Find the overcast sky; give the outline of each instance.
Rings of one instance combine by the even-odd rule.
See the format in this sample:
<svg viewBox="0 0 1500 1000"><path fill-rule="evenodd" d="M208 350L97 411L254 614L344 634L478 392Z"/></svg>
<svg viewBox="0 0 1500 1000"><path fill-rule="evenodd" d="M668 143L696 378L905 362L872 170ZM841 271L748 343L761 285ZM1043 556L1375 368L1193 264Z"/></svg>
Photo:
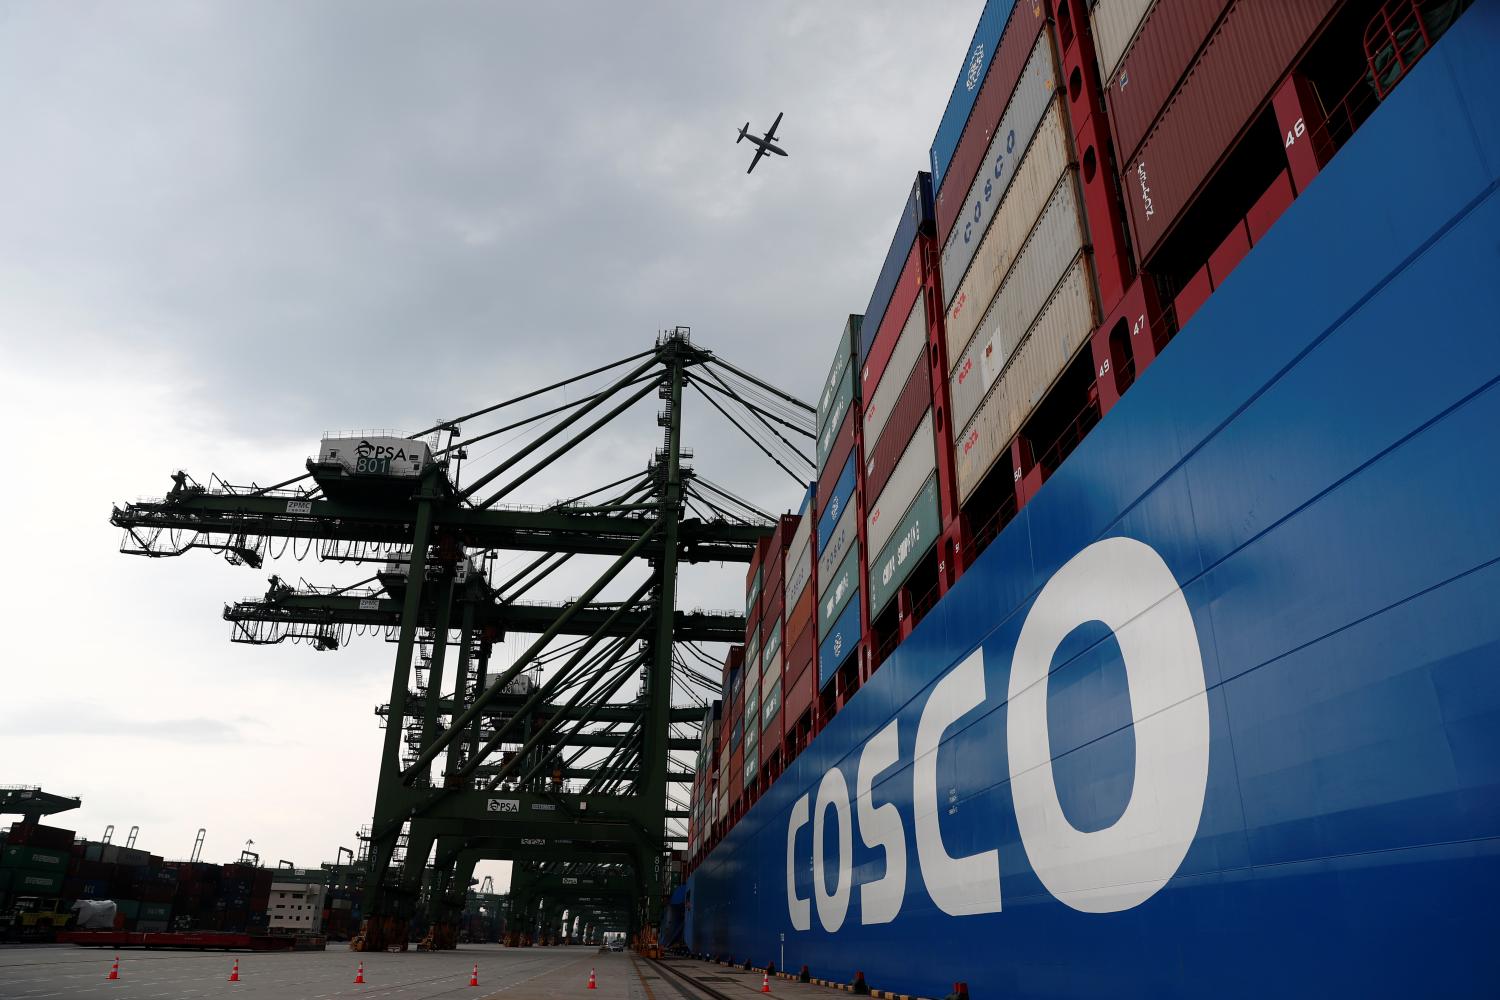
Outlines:
<svg viewBox="0 0 1500 1000"><path fill-rule="evenodd" d="M165 492L172 470L264 483L297 474L325 430L386 427L410 430L648 347L659 328L690 324L696 341L812 401L848 312L862 312L983 2L574 3L166 2L124 4L0 0L0 414L13 442L0 512L7 527L0 780L82 797L84 806L55 820L92 838L140 824L139 847L185 858L199 826L208 828L206 859L231 861L250 838L266 863L328 861L369 820L381 734L372 708L388 698L392 647L369 638L337 653L231 644L221 605L263 591L268 572L324 583L349 580L348 571L285 559L256 572L199 552L174 561L125 558L108 519L111 503ZM687 437L700 472L775 512L796 507L801 491L690 400ZM612 463L642 468L661 433L646 407L521 500L544 501L603 482ZM680 603L732 607L743 597L742 566L693 571ZM789 159L769 159L746 177L750 148L733 142L741 123L761 131L779 110ZM580 589L559 579L549 597Z"/></svg>

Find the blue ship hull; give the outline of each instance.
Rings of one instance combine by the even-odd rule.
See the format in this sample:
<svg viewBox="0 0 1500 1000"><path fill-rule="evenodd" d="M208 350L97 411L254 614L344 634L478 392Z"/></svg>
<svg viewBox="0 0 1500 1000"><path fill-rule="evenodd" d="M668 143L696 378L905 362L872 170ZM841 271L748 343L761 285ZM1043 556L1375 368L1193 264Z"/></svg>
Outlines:
<svg viewBox="0 0 1500 1000"><path fill-rule="evenodd" d="M848 982L861 969L873 987L935 998L962 979L976 996L1492 996L1500 983L1500 280L1499 3L1480 2L1418 66L936 608L692 874L685 920L691 949Z"/></svg>

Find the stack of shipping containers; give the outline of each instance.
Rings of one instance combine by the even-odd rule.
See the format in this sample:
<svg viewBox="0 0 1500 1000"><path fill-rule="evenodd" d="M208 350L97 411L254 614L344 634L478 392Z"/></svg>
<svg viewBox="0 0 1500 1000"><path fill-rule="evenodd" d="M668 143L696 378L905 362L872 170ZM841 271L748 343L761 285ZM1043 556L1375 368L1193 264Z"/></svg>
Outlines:
<svg viewBox="0 0 1500 1000"><path fill-rule="evenodd" d="M858 546L861 468L856 439L859 432L859 389L856 360L862 328L862 316L850 315L838 340L817 409L817 465L815 545L817 553L815 575L817 598L817 666L820 701L830 712L857 684L858 649L862 635L862 601L859 593L860 551Z"/></svg>
<svg viewBox="0 0 1500 1000"><path fill-rule="evenodd" d="M788 548L800 525L798 515L782 515L772 536L764 563L761 605L761 688L762 692L760 750L761 776L760 786L765 787L780 774L783 761L784 639L786 583L785 560Z"/></svg>
<svg viewBox="0 0 1500 1000"><path fill-rule="evenodd" d="M748 582L746 662L771 657L753 683L765 728L759 761L794 758L901 640L1197 311L1465 3L1420 6L1406 0L1055 0L1046 4L990 0L983 9L931 147L931 173L918 174L863 317L851 316L837 342L817 409L817 476L795 518L777 528L775 557L762 546ZM763 562L783 558L775 595L762 596ZM778 676L780 699L767 699Z"/></svg>
<svg viewBox="0 0 1500 1000"><path fill-rule="evenodd" d="M816 587L813 582L816 554L813 509L815 484L810 484L799 509L797 528L792 534L785 561L785 604L787 608L782 636L783 658L783 687L782 704L784 743L788 761L802 749L810 739L814 728L813 708L817 691L816 646L817 628L814 622Z"/></svg>
<svg viewBox="0 0 1500 1000"><path fill-rule="evenodd" d="M761 624L770 549L770 539L762 539L757 548L752 584L747 590L747 629L741 674L741 728L740 785L735 795L738 816L747 808L759 774L759 744L762 694L761 683Z"/></svg>

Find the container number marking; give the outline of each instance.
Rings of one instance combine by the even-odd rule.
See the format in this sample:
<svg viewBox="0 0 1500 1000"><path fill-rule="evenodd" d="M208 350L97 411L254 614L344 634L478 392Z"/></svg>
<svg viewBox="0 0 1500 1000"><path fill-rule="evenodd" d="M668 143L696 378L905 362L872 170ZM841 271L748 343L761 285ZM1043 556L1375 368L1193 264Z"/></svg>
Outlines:
<svg viewBox="0 0 1500 1000"><path fill-rule="evenodd" d="M1299 117L1291 129L1286 134L1284 142L1284 148L1290 148L1296 141L1304 136L1306 132L1305 122L1303 118Z"/></svg>

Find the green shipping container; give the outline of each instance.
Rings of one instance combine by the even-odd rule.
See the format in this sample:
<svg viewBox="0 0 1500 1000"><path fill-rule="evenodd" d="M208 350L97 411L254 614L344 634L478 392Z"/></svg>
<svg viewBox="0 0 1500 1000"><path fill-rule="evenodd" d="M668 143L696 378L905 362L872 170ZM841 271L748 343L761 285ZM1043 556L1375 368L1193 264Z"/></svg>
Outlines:
<svg viewBox="0 0 1500 1000"><path fill-rule="evenodd" d="M170 919L171 905L164 903L140 903L139 920L164 921Z"/></svg>
<svg viewBox="0 0 1500 1000"><path fill-rule="evenodd" d="M116 906L119 914L128 920L134 920L140 915L141 907L141 902L134 900L116 900Z"/></svg>
<svg viewBox="0 0 1500 1000"><path fill-rule="evenodd" d="M60 892L64 878L64 873L21 869L11 869L11 878L10 891L15 896L35 896L55 895Z"/></svg>
<svg viewBox="0 0 1500 1000"><path fill-rule="evenodd" d="M68 851L15 845L5 847L0 856L0 866L51 872L61 875L66 873L70 856Z"/></svg>

